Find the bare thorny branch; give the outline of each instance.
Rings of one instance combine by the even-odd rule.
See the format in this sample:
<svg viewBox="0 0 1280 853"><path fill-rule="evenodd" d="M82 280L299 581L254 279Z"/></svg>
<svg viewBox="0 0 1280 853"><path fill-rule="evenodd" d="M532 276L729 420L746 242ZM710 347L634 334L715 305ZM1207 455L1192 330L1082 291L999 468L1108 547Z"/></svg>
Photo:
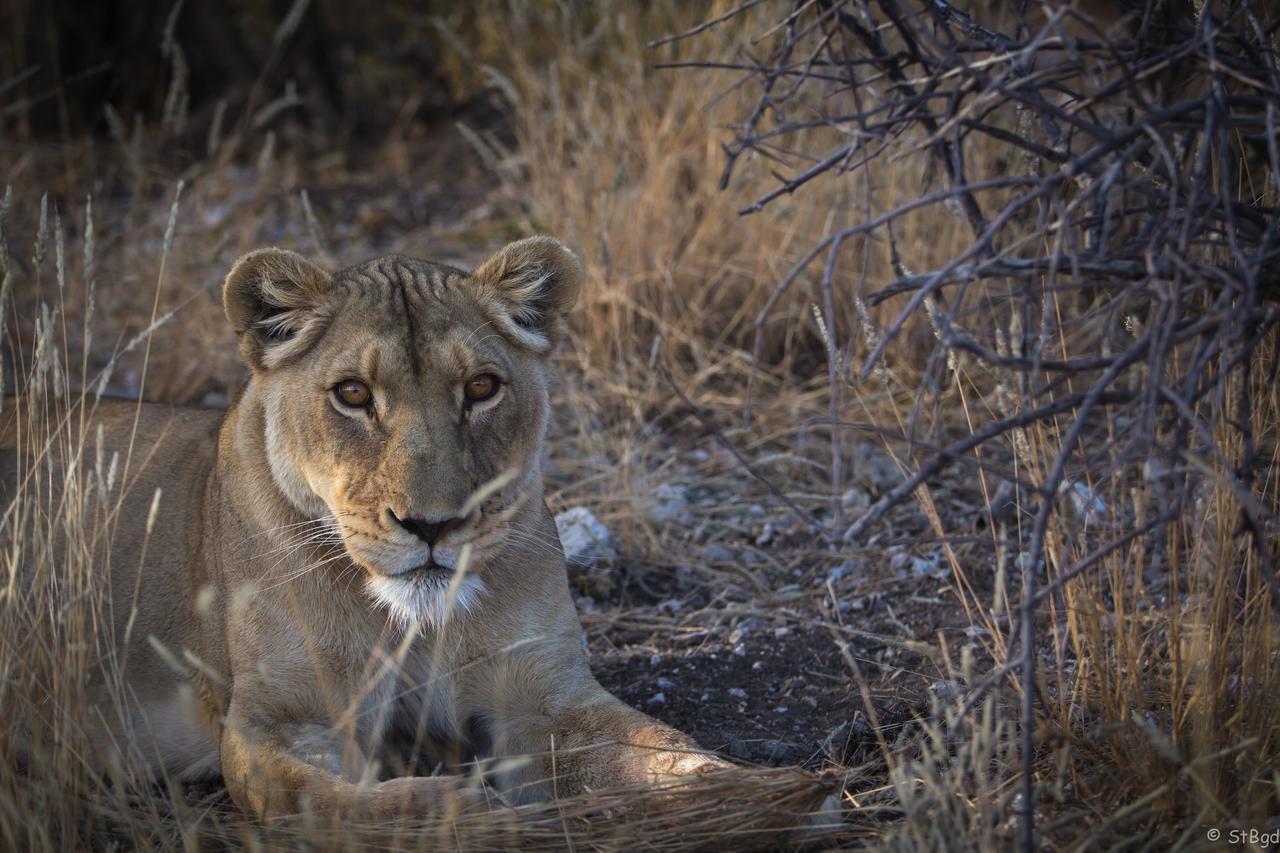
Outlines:
<svg viewBox="0 0 1280 853"><path fill-rule="evenodd" d="M807 518L829 542L857 543L894 507L962 454L1010 455L1014 433L1039 424L1058 437L1057 451L1034 487L1034 522L1023 565L1019 652L999 672L1021 672L1023 846L1034 847L1034 751L1037 606L1117 548L1141 538L1156 555L1169 550L1169 525L1193 507L1210 458L1240 505L1240 535L1248 537L1277 609L1276 520L1257 497L1260 455L1254 411L1258 353L1268 341L1275 347L1280 293L1280 234L1274 201L1280 194L1280 70L1275 9L1257 2L1116 4L1115 18L1103 22L1056 2L975 5L968 14L945 0L815 0L743 4L710 24L749 14L760 18L762 35L734 61L685 62L679 66L728 70L756 83L760 97L728 142L722 186L753 156L768 158L778 182L740 212L749 216L825 181L866 182L864 219L821 235L775 287L756 320L755 372L762 368L761 333L794 283L810 276L820 286L831 399L832 512ZM1013 409L955 440L916 441L914 418L906 438L925 457L917 471L849 524L840 516L842 386L867 382L924 306L937 335L933 371L964 357L970 371L1007 378L1017 397ZM1164 496L1160 514L1081 551L1087 556L1052 573L1045 539L1063 487L1087 480L1117 496L1142 481ZM894 224L937 207L959 216L973 236L967 247L933 270L912 273L897 261ZM874 191L906 158L926 158L944 185L889 209L876 209ZM899 306L854 376L845 376L841 355L856 337L847 304ZM866 292L847 271L875 243L894 250L893 278ZM981 174L992 150L1002 152L1000 173ZM743 416L749 426L757 384L753 373ZM1128 425L1121 436L1107 436L1107 423ZM946 386L934 376L921 394Z"/></svg>

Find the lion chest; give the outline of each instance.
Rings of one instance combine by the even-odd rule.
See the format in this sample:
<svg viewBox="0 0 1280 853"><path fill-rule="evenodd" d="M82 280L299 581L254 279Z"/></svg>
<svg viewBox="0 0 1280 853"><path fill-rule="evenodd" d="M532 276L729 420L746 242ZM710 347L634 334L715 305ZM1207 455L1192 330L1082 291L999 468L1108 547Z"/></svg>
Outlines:
<svg viewBox="0 0 1280 853"><path fill-rule="evenodd" d="M465 740L467 728L460 695L458 665L453 656L443 651L435 651L425 642L420 647L412 649L380 686L377 698L372 700L371 716L376 720L377 736L386 750L429 756L437 762L454 745Z"/></svg>

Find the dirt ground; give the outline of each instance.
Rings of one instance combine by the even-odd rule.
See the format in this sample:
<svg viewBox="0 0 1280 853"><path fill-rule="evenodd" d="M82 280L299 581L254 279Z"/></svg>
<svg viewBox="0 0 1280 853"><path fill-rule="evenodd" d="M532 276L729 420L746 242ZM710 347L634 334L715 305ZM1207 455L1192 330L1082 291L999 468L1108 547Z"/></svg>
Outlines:
<svg viewBox="0 0 1280 853"><path fill-rule="evenodd" d="M890 739L917 714L929 714L931 695L953 689L942 668L920 649L937 645L941 631L958 660L961 645L982 651L963 631L969 624L949 584L949 570L939 566L936 546L915 544L909 535L888 546L834 554L823 549L802 526L781 516L749 482L731 483L746 473L727 468L677 520L666 522L667 534L684 543L685 563L620 559L603 569L570 566L594 670L605 686L628 703L695 735L703 745L746 763L819 769L833 765L855 766L878 750L878 733ZM708 544L697 541L708 526L737 532ZM924 519L907 512L901 521L917 523L919 538L925 540ZM745 574L758 585L748 590L734 580Z"/></svg>

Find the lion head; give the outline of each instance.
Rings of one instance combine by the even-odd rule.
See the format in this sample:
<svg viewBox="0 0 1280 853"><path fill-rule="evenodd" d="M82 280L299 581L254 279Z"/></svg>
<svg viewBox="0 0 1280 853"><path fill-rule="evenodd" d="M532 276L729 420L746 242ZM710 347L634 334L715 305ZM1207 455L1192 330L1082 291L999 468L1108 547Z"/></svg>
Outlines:
<svg viewBox="0 0 1280 853"><path fill-rule="evenodd" d="M293 252L271 248L242 256L225 280L224 307L252 373L250 385L264 412L261 433L273 483L297 511L339 537L347 555L364 572L367 591L406 625L440 617L456 572L456 603L464 608L484 592L484 561L503 547L514 514L541 494L540 459L548 417L547 358L580 291L582 270L573 254L553 238L533 237L507 246L473 272L393 254L332 274Z"/></svg>

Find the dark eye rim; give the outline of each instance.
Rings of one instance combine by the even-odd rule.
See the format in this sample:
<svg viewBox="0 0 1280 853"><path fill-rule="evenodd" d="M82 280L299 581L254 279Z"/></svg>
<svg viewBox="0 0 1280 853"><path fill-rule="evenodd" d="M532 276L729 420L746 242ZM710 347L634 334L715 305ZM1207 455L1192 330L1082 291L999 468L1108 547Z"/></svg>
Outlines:
<svg viewBox="0 0 1280 853"><path fill-rule="evenodd" d="M468 405L485 402L495 397L501 388L503 383L500 377L491 372L485 372L475 375L466 380L463 385L463 395ZM469 391L472 382L486 377L492 381L492 385L489 391L485 395L477 397L472 397Z"/></svg>
<svg viewBox="0 0 1280 853"><path fill-rule="evenodd" d="M355 410L369 410L373 405L374 400L371 388L367 383L357 379L345 379L336 383L331 390L334 398L338 404L345 408ZM344 399L342 395L342 388L347 385L358 385L364 389L366 396L365 402L358 404L353 404Z"/></svg>

